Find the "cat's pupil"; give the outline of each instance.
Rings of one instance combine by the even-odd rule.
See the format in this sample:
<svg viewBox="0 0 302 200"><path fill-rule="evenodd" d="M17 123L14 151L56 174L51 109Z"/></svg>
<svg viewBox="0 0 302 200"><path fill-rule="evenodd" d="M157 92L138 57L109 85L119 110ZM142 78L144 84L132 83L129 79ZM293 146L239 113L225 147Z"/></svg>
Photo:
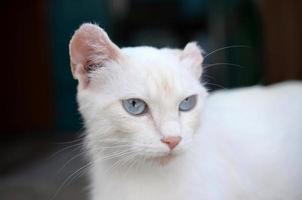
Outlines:
<svg viewBox="0 0 302 200"><path fill-rule="evenodd" d="M137 115L141 114L146 111L147 106L145 102L139 99L136 99L132 98L130 99L122 100L122 104L124 108L128 113L132 114Z"/></svg>

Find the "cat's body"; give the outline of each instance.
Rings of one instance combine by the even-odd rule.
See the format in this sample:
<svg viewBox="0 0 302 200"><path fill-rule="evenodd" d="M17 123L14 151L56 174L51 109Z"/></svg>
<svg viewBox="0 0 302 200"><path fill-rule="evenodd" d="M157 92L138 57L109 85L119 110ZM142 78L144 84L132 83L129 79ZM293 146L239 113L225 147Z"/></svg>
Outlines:
<svg viewBox="0 0 302 200"><path fill-rule="evenodd" d="M290 82L266 88L259 86L254 87L215 93L209 97L205 112L201 121L202 125L191 149L187 153L166 166L143 169L126 169L117 174L106 173L108 167L101 164L92 170L92 192L95 200L104 199L124 199L165 200L169 199L178 200L197 200L201 199L216 200L277 200L298 200L302 199L302 96L302 83L296 82Z"/></svg>
<svg viewBox="0 0 302 200"><path fill-rule="evenodd" d="M204 145L196 145L199 152L205 152L207 159L202 158L205 162L209 172L209 182L214 181L214 184L208 184L213 189L217 191L212 193L217 194L219 198L209 198L212 199L255 199L264 200L287 199L293 199L297 200L302 199L302 88L302 82L288 82L268 87L257 86L249 88L218 92L208 99L203 118L204 123L200 131L200 138L199 142L203 141ZM202 172L208 173L203 167Z"/></svg>
<svg viewBox="0 0 302 200"><path fill-rule="evenodd" d="M281 199L298 200L302 198L302 158L302 122L302 83L296 83L265 89L258 87L233 91L219 92L207 98L207 91L198 81L202 72L201 65L202 61L201 50L193 43L189 43L184 50L166 49L157 49L149 47L140 47L120 49L110 41L105 32L95 25L85 24L74 35L70 45L71 64L74 77L79 80L78 93L79 109L84 119L87 132L86 144L91 160L91 200L235 200L248 199L270 200ZM144 106L138 114L140 106Z"/></svg>

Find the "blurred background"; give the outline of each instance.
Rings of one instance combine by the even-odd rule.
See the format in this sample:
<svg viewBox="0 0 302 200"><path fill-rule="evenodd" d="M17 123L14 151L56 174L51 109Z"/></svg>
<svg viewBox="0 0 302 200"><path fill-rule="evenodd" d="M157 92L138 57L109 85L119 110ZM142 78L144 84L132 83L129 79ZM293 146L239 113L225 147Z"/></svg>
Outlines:
<svg viewBox="0 0 302 200"><path fill-rule="evenodd" d="M1 4L1 65L1 75L2 94L1 98L0 155L0 199L6 200L35 199L86 199L86 183L84 179L71 180L67 178L76 179L76 170L86 162L80 154L80 140L75 140L82 132L82 125L75 99L77 81L72 79L69 64L68 43L74 31L84 22L97 23L107 31L114 42L120 46L150 45L158 47L172 47L183 48L188 41L197 41L205 51L205 74L202 78L211 91L226 88L231 88L261 84L265 85L292 79L302 79L302 1L295 0L127 0L35 0L30 1L4 0Z"/></svg>

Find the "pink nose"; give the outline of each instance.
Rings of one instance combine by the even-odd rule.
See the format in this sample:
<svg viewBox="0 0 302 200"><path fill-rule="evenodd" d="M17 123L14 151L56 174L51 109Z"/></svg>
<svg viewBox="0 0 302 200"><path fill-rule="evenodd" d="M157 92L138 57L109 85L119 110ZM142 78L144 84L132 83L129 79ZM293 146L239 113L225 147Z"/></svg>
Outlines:
<svg viewBox="0 0 302 200"><path fill-rule="evenodd" d="M168 137L161 139L162 142L168 145L171 150L173 150L180 142L182 138L179 136L176 136L172 137Z"/></svg>

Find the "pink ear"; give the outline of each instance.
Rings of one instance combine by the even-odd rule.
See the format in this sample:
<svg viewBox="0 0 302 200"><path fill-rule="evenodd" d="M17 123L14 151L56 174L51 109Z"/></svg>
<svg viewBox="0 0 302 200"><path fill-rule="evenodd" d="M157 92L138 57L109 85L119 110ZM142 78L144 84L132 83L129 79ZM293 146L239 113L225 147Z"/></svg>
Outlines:
<svg viewBox="0 0 302 200"><path fill-rule="evenodd" d="M193 74L199 78L201 78L200 77L202 73L202 66L203 58L202 53L203 53L202 49L198 46L196 42L191 42L187 44L181 54L181 59L184 64L188 67L189 67Z"/></svg>
<svg viewBox="0 0 302 200"><path fill-rule="evenodd" d="M70 58L71 66L72 73L75 79L78 79L80 84L84 87L88 86L89 80L88 75L89 71L96 69L98 67L103 66L106 62L111 61L117 60L119 56L119 49L109 38L106 32L97 25L86 23L81 25L79 29L75 32L70 42L69 47Z"/></svg>

